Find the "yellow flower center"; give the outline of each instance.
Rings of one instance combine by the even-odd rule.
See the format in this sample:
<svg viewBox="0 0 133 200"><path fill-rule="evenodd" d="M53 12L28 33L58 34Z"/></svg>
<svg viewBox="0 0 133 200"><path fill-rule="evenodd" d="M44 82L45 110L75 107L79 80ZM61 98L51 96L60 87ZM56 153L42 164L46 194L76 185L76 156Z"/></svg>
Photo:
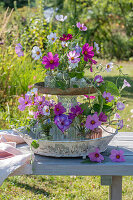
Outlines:
<svg viewBox="0 0 133 200"><path fill-rule="evenodd" d="M111 68L110 67L110 65L107 65L107 69Z"/></svg>
<svg viewBox="0 0 133 200"><path fill-rule="evenodd" d="M47 114L49 111L49 109L46 109Z"/></svg>
<svg viewBox="0 0 133 200"><path fill-rule="evenodd" d="M25 103L26 104L28 104L27 100Z"/></svg>
<svg viewBox="0 0 133 200"><path fill-rule="evenodd" d="M55 62L52 60L50 60L50 63L53 64Z"/></svg>
<svg viewBox="0 0 133 200"><path fill-rule="evenodd" d="M39 102L39 105L42 105L42 102Z"/></svg>
<svg viewBox="0 0 133 200"><path fill-rule="evenodd" d="M40 55L40 52L38 51L35 53L38 55Z"/></svg>
<svg viewBox="0 0 133 200"><path fill-rule="evenodd" d="M109 100L109 98L107 97L104 99Z"/></svg>
<svg viewBox="0 0 133 200"><path fill-rule="evenodd" d="M116 158L119 159L120 157L120 155L116 155Z"/></svg>
<svg viewBox="0 0 133 200"><path fill-rule="evenodd" d="M84 27L80 27L81 31L83 28Z"/></svg>
<svg viewBox="0 0 133 200"><path fill-rule="evenodd" d="M34 102L32 102L32 105L34 105Z"/></svg>
<svg viewBox="0 0 133 200"><path fill-rule="evenodd" d="M71 57L71 60L74 60L74 57Z"/></svg>
<svg viewBox="0 0 133 200"><path fill-rule="evenodd" d="M59 108L57 108L56 111L59 111Z"/></svg>
<svg viewBox="0 0 133 200"><path fill-rule="evenodd" d="M50 39L53 41L56 39L54 38Z"/></svg>
<svg viewBox="0 0 133 200"><path fill-rule="evenodd" d="M93 119L91 122L92 125L96 123L95 122Z"/></svg>
<svg viewBox="0 0 133 200"><path fill-rule="evenodd" d="M86 50L84 53L86 56L88 54Z"/></svg>
<svg viewBox="0 0 133 200"><path fill-rule="evenodd" d="M98 152L97 154L96 152L95 157L98 158L99 156Z"/></svg>

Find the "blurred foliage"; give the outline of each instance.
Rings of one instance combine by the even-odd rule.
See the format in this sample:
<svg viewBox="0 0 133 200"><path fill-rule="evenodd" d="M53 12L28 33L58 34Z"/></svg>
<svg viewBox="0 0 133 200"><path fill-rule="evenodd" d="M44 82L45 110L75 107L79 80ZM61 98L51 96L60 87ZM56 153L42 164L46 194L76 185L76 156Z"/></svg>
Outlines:
<svg viewBox="0 0 133 200"><path fill-rule="evenodd" d="M17 1L13 0L4 0L6 1L0 0L0 5L1 5L6 8L8 7L13 8L14 8L14 3L18 5L17 6L18 8L28 5L30 2L31 5L35 5L35 0L15 0Z"/></svg>

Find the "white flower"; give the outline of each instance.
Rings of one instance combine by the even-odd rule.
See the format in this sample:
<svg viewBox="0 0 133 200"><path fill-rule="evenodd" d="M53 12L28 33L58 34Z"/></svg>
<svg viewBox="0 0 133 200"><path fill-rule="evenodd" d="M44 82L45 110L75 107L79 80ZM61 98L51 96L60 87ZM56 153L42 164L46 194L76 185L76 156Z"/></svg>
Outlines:
<svg viewBox="0 0 133 200"><path fill-rule="evenodd" d="M68 47L69 42L62 41L61 44L63 48Z"/></svg>
<svg viewBox="0 0 133 200"><path fill-rule="evenodd" d="M49 116L50 114L50 110L48 106L44 106L43 109L43 114Z"/></svg>
<svg viewBox="0 0 133 200"><path fill-rule="evenodd" d="M94 43L94 47L96 48L96 52L99 53L100 53L99 50L100 49L97 43L95 41Z"/></svg>
<svg viewBox="0 0 133 200"><path fill-rule="evenodd" d="M49 42L53 44L56 40L57 39L56 34L57 33L52 33L51 31L50 35L47 36L47 37L49 41Z"/></svg>
<svg viewBox="0 0 133 200"><path fill-rule="evenodd" d="M32 90L27 92L26 95L32 96L37 94L38 90L37 88L33 88Z"/></svg>
<svg viewBox="0 0 133 200"><path fill-rule="evenodd" d="M113 63L111 62L107 64L105 69L106 69L107 72L110 72L111 71L113 67Z"/></svg>
<svg viewBox="0 0 133 200"><path fill-rule="evenodd" d="M73 69L77 67L78 66L78 62L76 63L72 63L69 61L68 60L69 65L69 69Z"/></svg>
<svg viewBox="0 0 133 200"><path fill-rule="evenodd" d="M42 55L41 50L39 47L35 46L34 46L32 50L32 58L34 58L34 60L39 60Z"/></svg>
<svg viewBox="0 0 133 200"><path fill-rule="evenodd" d="M133 109L131 109L130 112L133 113Z"/></svg>
<svg viewBox="0 0 133 200"><path fill-rule="evenodd" d="M55 17L57 21L59 21L64 22L67 18L67 16L60 15L56 15Z"/></svg>
<svg viewBox="0 0 133 200"><path fill-rule="evenodd" d="M44 12L44 16L48 24L50 22L52 18L54 13L54 9L52 8L47 8Z"/></svg>

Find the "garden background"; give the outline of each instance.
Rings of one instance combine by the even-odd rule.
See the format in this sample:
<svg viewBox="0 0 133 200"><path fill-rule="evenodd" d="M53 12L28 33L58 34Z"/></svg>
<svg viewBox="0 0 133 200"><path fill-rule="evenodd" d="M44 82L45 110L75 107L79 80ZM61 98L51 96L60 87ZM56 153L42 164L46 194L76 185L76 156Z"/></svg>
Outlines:
<svg viewBox="0 0 133 200"><path fill-rule="evenodd" d="M37 82L44 81L45 73L38 62L33 61L30 53L33 46L36 45L45 49L46 37L51 31L59 33L59 28L55 29L54 18L55 14L60 14L67 15L69 24L65 24L64 31L73 33L72 26L79 21L84 23L88 28L83 40L93 45L93 41L97 42L100 46L100 53L97 58L98 62L105 64L110 61L117 63L125 75L125 79L130 83L132 87L125 89L122 95L126 101L125 103L126 107L124 111L121 112L121 116L124 120L124 128L121 130L128 132L133 131L133 6L132 0L81 0L16 0L18 1L8 0L4 1L0 0L0 85L0 129L8 129L25 125L28 119L27 116L28 114L25 110L23 113L18 110L18 98L23 95L29 90L30 86ZM106 200L108 191L108 188L104 186L100 186L100 177L73 177L37 176L22 176L20 177L11 177L6 180L0 189L0 199L4 200L35 199L52 199L101 200ZM124 177L123 186L123 194L124 200L133 200L133 190L132 192L133 177ZM115 82L119 74L117 68L113 68L111 73L105 72L101 74L105 79L114 81ZM25 57L17 58L15 51L15 46L19 41L27 52ZM119 83L121 87L123 83L123 79L119 78ZM86 76L91 76L89 71L86 71Z"/></svg>

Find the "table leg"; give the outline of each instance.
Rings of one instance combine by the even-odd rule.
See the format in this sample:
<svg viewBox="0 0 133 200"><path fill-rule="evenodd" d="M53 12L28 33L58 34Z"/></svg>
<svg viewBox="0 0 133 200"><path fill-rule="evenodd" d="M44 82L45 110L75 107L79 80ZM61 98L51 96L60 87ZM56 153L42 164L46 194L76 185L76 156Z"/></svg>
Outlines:
<svg viewBox="0 0 133 200"><path fill-rule="evenodd" d="M109 200L122 200L122 176L112 176L112 183L109 187Z"/></svg>

